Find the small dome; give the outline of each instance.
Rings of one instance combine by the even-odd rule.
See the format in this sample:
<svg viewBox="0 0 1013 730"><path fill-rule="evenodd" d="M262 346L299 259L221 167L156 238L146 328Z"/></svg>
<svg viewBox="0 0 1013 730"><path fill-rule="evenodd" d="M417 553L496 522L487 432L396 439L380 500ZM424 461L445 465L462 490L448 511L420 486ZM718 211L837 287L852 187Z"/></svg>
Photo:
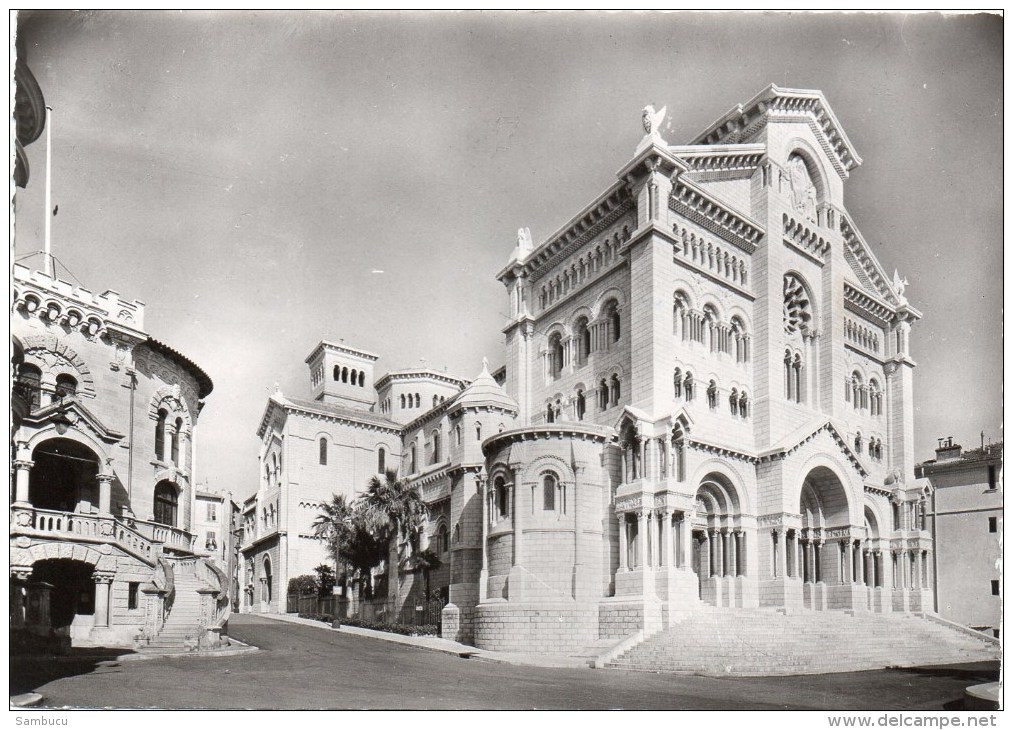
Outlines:
<svg viewBox="0 0 1013 730"><path fill-rule="evenodd" d="M488 362L483 359L483 368L481 372L475 379L457 398L455 405L466 407L491 407L506 410L514 413L518 412L518 405L493 378L488 369Z"/></svg>

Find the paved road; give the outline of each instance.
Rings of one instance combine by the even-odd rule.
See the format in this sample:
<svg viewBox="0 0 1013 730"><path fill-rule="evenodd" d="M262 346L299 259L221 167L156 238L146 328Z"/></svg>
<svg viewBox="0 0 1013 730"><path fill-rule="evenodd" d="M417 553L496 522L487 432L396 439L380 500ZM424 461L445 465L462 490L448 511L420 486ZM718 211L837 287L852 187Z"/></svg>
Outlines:
<svg viewBox="0 0 1013 730"><path fill-rule="evenodd" d="M185 658L122 662L117 666L99 666L94 662L11 665L11 694L31 689L43 693L46 707L208 708L221 709L693 709L868 709L872 710L941 709L962 698L964 686L996 678L998 664L917 671L900 670L778 678L710 678L607 670L534 668L465 659L363 637L244 615L230 619L230 632L238 639L261 647L261 651L242 656L218 658Z"/></svg>

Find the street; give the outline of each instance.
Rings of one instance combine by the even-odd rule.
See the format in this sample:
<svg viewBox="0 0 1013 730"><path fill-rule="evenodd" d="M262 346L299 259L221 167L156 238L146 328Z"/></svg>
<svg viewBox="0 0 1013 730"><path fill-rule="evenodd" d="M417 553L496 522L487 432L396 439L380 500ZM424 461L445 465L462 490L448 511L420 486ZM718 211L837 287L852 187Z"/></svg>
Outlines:
<svg viewBox="0 0 1013 730"><path fill-rule="evenodd" d="M260 647L261 651L234 657L157 659L103 664L95 659L76 661L11 660L11 694L32 690L44 694L43 708L78 707L245 709L634 709L760 710L768 709L867 710L938 710L954 708L968 685L994 680L999 672L997 663L917 670L887 670L845 674L762 678L718 678L641 673L610 670L537 668L465 659L374 639L246 615L232 615L229 634L240 640Z"/></svg>

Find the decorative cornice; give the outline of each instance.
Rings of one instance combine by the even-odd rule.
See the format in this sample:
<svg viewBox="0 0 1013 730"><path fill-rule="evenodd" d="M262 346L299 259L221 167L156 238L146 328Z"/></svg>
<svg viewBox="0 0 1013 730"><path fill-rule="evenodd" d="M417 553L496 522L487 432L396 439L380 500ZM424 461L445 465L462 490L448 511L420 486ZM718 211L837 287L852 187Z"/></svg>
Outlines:
<svg viewBox="0 0 1013 730"><path fill-rule="evenodd" d="M765 234L764 229L756 222L730 208L693 182L679 175L673 184L669 204L670 209L736 245L747 253L752 254Z"/></svg>
<svg viewBox="0 0 1013 730"><path fill-rule="evenodd" d="M844 290L845 308L857 314L867 318L883 327L889 326L895 319L894 309L888 304L867 292L845 281Z"/></svg>
<svg viewBox="0 0 1013 730"><path fill-rule="evenodd" d="M360 349L350 347L343 344L338 344L328 341L321 341L316 346L304 362L308 363L322 350L334 351L350 355L372 362L374 362L379 359L379 355Z"/></svg>
<svg viewBox="0 0 1013 730"><path fill-rule="evenodd" d="M503 445L526 441L572 438L583 440L590 440L605 443L613 439L615 431L611 428L575 422L562 422L557 423L511 429L499 433L489 437L481 443L483 454L487 455L495 448L499 448Z"/></svg>
<svg viewBox="0 0 1013 730"><path fill-rule="evenodd" d="M738 459L754 465L759 463L759 457L744 451L733 449L729 447L706 442L696 438L690 438L687 442L688 446L709 453Z"/></svg>
<svg viewBox="0 0 1013 730"><path fill-rule="evenodd" d="M783 217L783 239L785 243L796 249L822 266L831 250L831 243L809 227L808 223L797 220L785 213Z"/></svg>
<svg viewBox="0 0 1013 730"><path fill-rule="evenodd" d="M854 263L858 265L860 272L865 274L878 295L888 302L892 306L897 306L901 303L888 281L888 277L871 251L870 247L846 212L840 211L840 228L845 244L845 252L852 256Z"/></svg>
<svg viewBox="0 0 1013 730"><path fill-rule="evenodd" d="M389 372L376 381L374 386L377 391L382 390L388 383L396 381L407 381L432 380L453 385L464 389L471 381L448 374L428 369L403 369Z"/></svg>
<svg viewBox="0 0 1013 730"><path fill-rule="evenodd" d="M566 259L575 254L583 247L591 243L609 227L633 210L633 200L626 198L596 219L581 231L575 230L573 234L568 233L553 243L556 244L538 254L534 254L528 258L524 265L524 270L532 283L537 282Z"/></svg>

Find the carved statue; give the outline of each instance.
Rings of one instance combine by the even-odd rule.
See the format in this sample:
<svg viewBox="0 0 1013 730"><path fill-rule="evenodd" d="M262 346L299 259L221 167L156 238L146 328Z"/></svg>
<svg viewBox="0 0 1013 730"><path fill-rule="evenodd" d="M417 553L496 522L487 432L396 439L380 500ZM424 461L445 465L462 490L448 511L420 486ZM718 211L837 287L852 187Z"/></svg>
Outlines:
<svg viewBox="0 0 1013 730"><path fill-rule="evenodd" d="M533 244L531 234L529 228L523 227L525 228L519 228L517 232L517 242L518 248L522 251L531 251L533 248Z"/></svg>
<svg viewBox="0 0 1013 730"><path fill-rule="evenodd" d="M904 293L906 288L909 283L907 279L900 276L898 270L895 269L893 280L893 286L897 294L900 299L905 299Z"/></svg>
<svg viewBox="0 0 1013 730"><path fill-rule="evenodd" d="M642 111L642 122L646 134L651 135L659 135L661 126L665 118L667 110L667 105L662 107L660 111L655 111L654 105L646 105Z"/></svg>
<svg viewBox="0 0 1013 730"><path fill-rule="evenodd" d="M798 156L792 156L788 162L789 181L791 185L793 207L807 219L816 223L816 190L803 159Z"/></svg>

